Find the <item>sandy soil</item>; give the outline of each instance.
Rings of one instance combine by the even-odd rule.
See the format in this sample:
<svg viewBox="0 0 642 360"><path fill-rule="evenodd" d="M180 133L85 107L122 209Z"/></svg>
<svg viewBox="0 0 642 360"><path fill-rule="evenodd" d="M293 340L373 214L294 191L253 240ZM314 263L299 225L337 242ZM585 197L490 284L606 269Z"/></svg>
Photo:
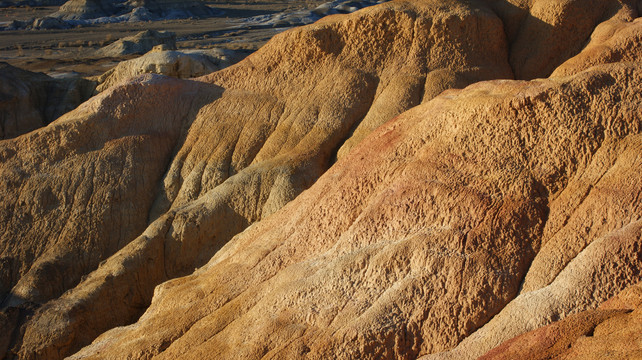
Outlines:
<svg viewBox="0 0 642 360"><path fill-rule="evenodd" d="M224 48L252 52L261 46L275 34L286 29L269 27L255 28L247 25L244 20L249 17L305 9L311 9L325 2L321 0L302 2L295 2L284 0L265 1L237 0L223 3L212 3L211 6L222 11L222 16L197 20L188 19L133 23L119 23L82 27L64 30L32 30L0 31L0 60L25 69L53 74L74 71L84 76L98 75L114 66L120 61L134 57L106 58L93 56L94 50L126 36L130 36L147 29L174 31L177 35L177 45L178 49L199 48ZM58 7L15 7L0 9L0 22L7 22L13 20L24 20L39 17L43 17L56 11Z"/></svg>

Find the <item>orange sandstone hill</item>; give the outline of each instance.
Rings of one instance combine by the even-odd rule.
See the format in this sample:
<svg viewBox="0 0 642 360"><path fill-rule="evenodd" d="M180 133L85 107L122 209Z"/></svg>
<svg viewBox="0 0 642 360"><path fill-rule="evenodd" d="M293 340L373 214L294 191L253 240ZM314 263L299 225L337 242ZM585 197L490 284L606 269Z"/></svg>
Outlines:
<svg viewBox="0 0 642 360"><path fill-rule="evenodd" d="M598 0L468 1L424 0L386 3L347 15L331 16L311 25L284 32L237 65L192 81L147 75L110 88L42 129L0 143L0 277L1 313L0 355L7 359L233 358L468 359L505 352L524 340L544 356L546 336L510 339L571 315L597 323L626 311L573 315L593 308L641 279L642 85L640 2ZM624 341L626 321L608 323L616 338ZM574 325L559 324L555 329L573 338ZM565 340L583 352L584 341Z"/></svg>

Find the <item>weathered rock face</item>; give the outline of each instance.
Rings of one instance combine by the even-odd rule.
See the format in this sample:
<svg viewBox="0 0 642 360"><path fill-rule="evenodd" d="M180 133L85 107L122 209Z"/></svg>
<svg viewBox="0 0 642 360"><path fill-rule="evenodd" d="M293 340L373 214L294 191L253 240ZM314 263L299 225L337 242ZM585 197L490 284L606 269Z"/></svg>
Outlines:
<svg viewBox="0 0 642 360"><path fill-rule="evenodd" d="M618 221L625 225L614 224L616 229L596 239L577 256L566 267L550 285L537 290L521 294L509 304L487 324L463 341L451 351L422 358L427 360L438 359L470 359L478 357L511 337L534 329L584 309L596 307L610 296L640 279L640 247L641 235L639 221L627 222L627 218L618 217ZM589 313L568 321L573 325L576 321L588 323L572 330L562 324L560 342L568 341L586 331L588 324L605 320L602 315ZM546 356L547 340L539 339L543 342L533 345L541 347L542 353L533 352L532 357ZM610 172L621 176L619 182L627 178L619 174L621 166L616 163ZM625 154L620 162L629 160L632 154ZM585 201L590 204L595 201L595 195ZM607 203L613 199L606 195L602 200ZM599 190L604 188L603 184L595 187ZM615 185L610 188L619 190ZM604 210L597 215L604 215ZM570 236L569 241L575 240ZM640 205L633 203L633 207ZM532 274L532 267L528 274ZM582 317L589 316L588 320Z"/></svg>
<svg viewBox="0 0 642 360"><path fill-rule="evenodd" d="M571 260L575 258L602 232L616 230L608 225L613 220L623 216L625 220L630 212L639 213L638 207L628 207L627 202L638 206L636 197L630 198L627 191L634 195L641 184L634 182L625 182L619 187L620 193L600 194L600 183L614 183L620 181L619 176L627 180L631 174L613 174L617 159L605 154L608 159L605 164L594 164L588 168L582 176L569 183L569 188L551 203L551 210L560 210L558 216L551 215L544 234L545 243L532 265L528 275L524 281L522 293L524 293L544 287L554 281ZM553 75L576 72L597 64L616 62L642 61L642 45L638 44L642 37L642 23L639 19L624 25L619 20L609 33L615 33L604 40L603 29L611 27L613 22L607 23L601 28L597 29L592 42L579 54L562 65ZM622 107L636 106L623 100ZM590 201L599 196L602 200L594 203ZM592 224L588 230L583 224ZM625 225L629 222L621 222L620 227ZM609 208L606 213L603 208ZM561 209L575 209L570 211Z"/></svg>
<svg viewBox="0 0 642 360"><path fill-rule="evenodd" d="M0 144L3 206L0 211L3 227L2 241L1 284L3 298L12 287L11 297L5 299L4 306L25 301L42 302L58 296L79 281L81 275L95 268L101 260L125 245L147 226L147 214L159 182L181 133L183 122L188 120L193 105L198 105L198 100L189 99L197 93L207 95L212 87L199 83L152 78L141 83L136 82L99 96L41 130ZM119 104L135 98L137 111L125 108ZM25 191L16 191L16 186L24 187Z"/></svg>
<svg viewBox="0 0 642 360"><path fill-rule="evenodd" d="M613 155L609 155L609 146L599 152L607 159L604 163L596 163L586 169L583 175L569 182L568 188L560 193L550 205L551 211L543 236L543 245L525 278L520 295L489 323L467 339L452 351L434 356L435 359L450 359L475 358L512 337L544 325L582 309L594 307L617 291L635 275L606 271L604 267L610 257L621 254L612 250L626 232L617 230L630 222L629 213L639 213L639 201L635 200L635 194L639 193L640 183L630 182L631 189L625 182L620 185L621 179L629 179L632 174L613 170L619 168ZM639 63L642 59L642 52L635 43L639 36L641 23L639 19L626 23L616 18L599 25L591 41L581 53L565 62L553 73L554 77L577 73L593 65L611 63L621 60ZM636 228L629 226L626 231L633 231L633 235L628 235L629 245L639 243L639 237L635 235ZM617 189L619 191L604 193L604 184ZM627 107L635 105L623 100L621 106ZM601 235L612 232L609 236L596 242ZM595 293L596 283L600 284L600 294ZM631 262L640 264L639 259L631 258ZM621 276L625 276L625 283L621 282ZM628 197L627 190L634 198ZM578 274L585 274L584 278Z"/></svg>
<svg viewBox="0 0 642 360"><path fill-rule="evenodd" d="M70 355L108 329L136 321L150 302L158 283L194 272L194 268L209 263L189 277L173 280L158 287L151 307L136 324L107 332L75 357L259 358L264 357L408 358L448 350L475 331L543 293L549 297L532 328L597 303L639 279L635 225L640 188L640 68L639 64L605 65L585 72L571 66L573 77L544 80L486 82L434 98L444 90L488 79L547 76L562 62L579 51L599 21L630 21L635 14L635 2L426 1L385 3L347 16L332 16L310 26L285 32L239 64L193 81L149 79L115 86L46 129L0 144L3 170L9 175L3 199L7 229L0 240L6 298L3 321L19 331L0 344L24 359L55 359ZM543 254L556 263L535 277L530 264ZM555 259L566 236L576 251L571 259ZM507 339L493 338L480 353L460 352L467 357L479 355ZM522 281L533 276L534 289L520 290ZM48 269L58 269L71 279L62 281ZM579 296L573 300L567 283L576 284ZM50 181L35 182L42 173L52 176ZM609 270L595 276L598 265ZM25 232L35 240L22 243ZM514 329L529 330L518 321Z"/></svg>
<svg viewBox="0 0 642 360"><path fill-rule="evenodd" d="M147 30L132 36L120 39L96 51L96 56L117 57L132 54L144 54L152 50L155 46L162 45L169 49L176 49L176 34L168 31L163 31Z"/></svg>
<svg viewBox="0 0 642 360"><path fill-rule="evenodd" d="M419 4L391 4L369 10L355 17L336 17L307 29L298 29L280 35L268 46L241 63L203 79L226 89L221 98L202 108L180 143L150 210L136 210L153 221L145 233L114 257L114 261L81 284L77 291L43 308L28 327L22 347L22 356L57 357L87 343L104 330L133 321L140 315L142 302L149 301L155 285L170 278L187 274L206 262L216 250L251 223L273 213L308 187L326 170L338 148L374 104L376 95L399 89L403 92L393 110L377 104L392 117L447 87L456 79L462 84L488 78L511 76L499 21L488 9L477 10L463 4L451 8L451 12L442 12L437 3ZM77 235L70 236L69 243L79 242L80 231L85 231L102 244L103 233L76 225ZM138 100L119 105L118 112L135 114L141 110ZM65 329L51 331L39 324L52 321L52 317L68 323ZM31 279L12 299L30 300L31 284L39 283ZM121 299L112 304L107 318L95 317L95 311L111 299ZM457 54L467 61L452 64L446 53ZM144 288L137 289L130 276L138 276ZM131 297L126 294L140 294L141 301L121 301ZM69 119L83 119L85 114L77 112L68 115ZM292 49L291 43L312 45ZM47 279L46 272L38 272L38 278ZM123 197L123 201L138 202L135 198ZM124 272L122 261L131 262ZM371 39L365 45L355 39ZM94 107L103 108L98 98ZM468 48L468 42L481 45ZM126 297L111 297L118 292ZM427 63L429 53L436 55ZM388 120L379 115L379 122ZM449 41L436 41L444 37Z"/></svg>
<svg viewBox="0 0 642 360"><path fill-rule="evenodd" d="M205 75L229 66L239 61L245 57L243 53L220 49L212 49L208 50L176 51L157 51L153 50L141 57L134 59L121 62L114 68L106 72L97 79L98 82L97 91L102 91L114 85L122 82L136 76L147 73L152 73L181 78L191 78Z"/></svg>
<svg viewBox="0 0 642 360"><path fill-rule="evenodd" d="M592 181L594 191L581 205L609 203L614 196L632 211L613 214L590 237L596 240L555 280L571 287L567 291L583 296L573 284L593 284L583 292L595 300L640 280L640 225L635 210L642 187L640 175L642 140L639 110L642 100L636 95L642 88L642 65L606 66L565 79L528 82L485 82L471 86L460 92L451 91L409 111L381 127L333 167L309 189L275 215L264 220L237 236L212 258L209 264L187 277L174 280L157 287L151 307L136 324L107 332L72 358L137 358L151 355L160 358L201 358L206 355L218 358L406 358L447 349L490 320L519 292L520 284L542 244L548 220L564 210L551 206L598 165L608 174Z"/></svg>
<svg viewBox="0 0 642 360"><path fill-rule="evenodd" d="M633 21L625 21L615 18L599 25L594 32L588 45L576 56L568 60L554 71L552 76L563 76L572 74L599 64L622 62L638 62L642 61L642 18L638 18Z"/></svg>
<svg viewBox="0 0 642 360"><path fill-rule="evenodd" d="M490 4L504 21L506 34L511 47L510 62L518 79L529 79L548 76L560 63L580 52L597 25L613 16L619 19L630 21L637 16L636 2L628 0L622 1L606 1L558 0L554 1L542 0L529 1L523 0L489 0Z"/></svg>
<svg viewBox="0 0 642 360"><path fill-rule="evenodd" d="M437 2L424 4L391 4L371 9L353 17L336 17L306 29L297 29L277 36L271 44L242 63L202 79L226 89L220 99L204 106L181 138L164 178L149 210L142 204L134 219L148 218L153 221L145 233L114 257L114 263L80 285L83 289L42 309L25 333L21 356L58 357L87 343L104 330L133 321L139 316L155 285L170 278L187 274L206 262L216 250L251 223L273 213L308 187L326 170L338 148L374 105L387 112L388 118L378 115L378 121L383 122L455 83L464 85L481 79L512 76L501 31L501 21L487 8L477 9L461 3L445 13ZM137 221L132 231L108 234L92 223L73 224L74 232L63 235L70 244L84 244L84 237L90 237L102 250L93 252L105 258L143 232ZM27 264L13 273L5 288L13 294L7 303L16 305L23 301L43 302L59 293L38 290L50 275L44 271L30 271ZM149 117L159 116L157 112L141 114L140 100L125 101L118 97L122 103L105 119ZM70 269L65 265L70 257L48 257L47 265L59 261L62 268L75 273L59 290L66 290L90 267ZM119 198L125 204L139 204L141 189L128 191ZM95 311L111 299L119 299L105 318L95 316ZM51 321L51 316L70 325L59 331L39 324ZM84 121L88 114L78 110L68 115L69 122ZM113 183L107 182L100 186L93 186L89 192L112 191ZM133 168L153 169L141 158L132 158ZM400 103L390 107L382 106L388 96L394 96ZM98 110L107 109L102 96L91 105ZM6 231L6 241L14 243L20 236ZM107 217L103 226L123 227L118 223ZM54 213L61 219L49 221L64 223L66 210ZM42 230L39 236L45 238L61 233ZM130 276L139 276L143 288L138 289ZM455 64L450 60L454 53L463 60ZM35 243L24 245L26 253L31 253ZM3 256L13 258L13 244ZM145 186L158 186L151 176ZM130 297L133 293L140 301L121 301ZM24 186L22 181L15 181L10 187ZM123 271L122 261L133 262ZM99 111L89 119L104 117ZM87 214L87 209L82 207L77 214ZM401 96L394 95L395 88L403 92ZM111 297L121 291L125 297ZM291 44L307 44L294 49ZM121 171L115 171L114 178L120 177ZM356 39L370 39L365 44ZM120 240L109 240L118 234ZM63 179L70 175L60 172Z"/></svg>
<svg viewBox="0 0 642 360"><path fill-rule="evenodd" d="M96 85L90 81L79 78L55 79L42 73L35 73L17 68L5 63L0 63L0 139L9 139L36 129L48 124L65 113L75 108L82 102L92 96Z"/></svg>

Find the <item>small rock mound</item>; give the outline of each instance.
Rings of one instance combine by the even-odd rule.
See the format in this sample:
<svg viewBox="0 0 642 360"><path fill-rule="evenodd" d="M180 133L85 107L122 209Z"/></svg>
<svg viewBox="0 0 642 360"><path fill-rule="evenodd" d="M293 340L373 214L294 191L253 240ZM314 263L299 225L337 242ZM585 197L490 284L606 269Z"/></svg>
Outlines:
<svg viewBox="0 0 642 360"><path fill-rule="evenodd" d="M95 54L98 56L111 57L117 57L132 54L144 54L148 52L158 45L164 45L168 49L176 49L176 34L168 31L164 31L146 30L135 35L118 40L111 44L97 50Z"/></svg>
<svg viewBox="0 0 642 360"><path fill-rule="evenodd" d="M241 60L245 55L241 53L229 50L217 49L204 50L178 51L166 51L162 50L158 51L154 49L143 56L138 58L122 62L99 77L97 90L100 92L114 85L141 74L148 73L152 73L181 78L190 78L205 75L229 66Z"/></svg>
<svg viewBox="0 0 642 360"><path fill-rule="evenodd" d="M32 25L28 28L37 30L46 29L66 29L71 28L71 25L67 22L58 18L54 17L45 17L41 18L34 19Z"/></svg>
<svg viewBox="0 0 642 360"><path fill-rule="evenodd" d="M57 12L51 16L65 20L72 20L93 19L103 17L108 17L125 11L124 7L116 1L96 0L69 0L61 6Z"/></svg>
<svg viewBox="0 0 642 360"><path fill-rule="evenodd" d="M357 1L349 0L337 0L325 3L313 9L300 10L291 12L283 12L272 14L261 15L248 18L245 21L247 26L256 27L290 27L313 23L323 17L335 14L346 14L351 13L363 8L386 2L388 0L378 0L380 1L366 0Z"/></svg>
<svg viewBox="0 0 642 360"><path fill-rule="evenodd" d="M329 2L320 5L311 11L321 17L334 14L342 14L351 13L356 11L362 8L374 5L380 3L385 2L385 0L381 0L377 1L369 0L356 1L352 0L337 0Z"/></svg>

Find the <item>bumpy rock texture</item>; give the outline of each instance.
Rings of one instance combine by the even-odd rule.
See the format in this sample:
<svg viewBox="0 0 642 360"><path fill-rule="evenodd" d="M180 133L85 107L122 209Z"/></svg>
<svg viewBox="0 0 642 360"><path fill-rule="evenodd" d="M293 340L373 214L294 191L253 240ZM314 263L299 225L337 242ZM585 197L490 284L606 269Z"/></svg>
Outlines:
<svg viewBox="0 0 642 360"><path fill-rule="evenodd" d="M77 282L82 274L96 267L100 261L143 231L147 223L147 214L144 208L149 208L172 151L192 106L203 100L191 100L196 94L207 95L211 86L189 82L176 83L169 79L150 79L141 83L136 82L99 96L41 130L0 144L3 206L0 210L0 217L3 221L1 279L3 296L14 286L9 304L25 300L41 302L58 296ZM128 99L136 99L135 106L128 109L121 106ZM16 186L22 186L26 191L16 191Z"/></svg>
<svg viewBox="0 0 642 360"><path fill-rule="evenodd" d="M630 213L640 215L639 184L631 181L632 189L625 184L631 176L614 175L604 168L605 164L596 163L584 176L569 184L570 190L563 191L550 206L552 210L560 208L559 217L552 211L544 232L544 245L533 262L523 284L522 295L518 297L490 322L451 351L430 357L432 359L456 359L477 357L508 339L583 309L596 306L607 297L614 294L621 285L612 280L621 276L602 270L606 258L615 256L618 252L610 253L615 241L622 232L593 243L595 237L615 229L607 224L613 219ZM553 77L576 73L591 66L616 62L623 59L627 62L641 63L642 52L636 39L640 39L642 24L639 18L629 23L615 18L601 24L596 30L590 42L582 52L567 61L555 70ZM618 186L626 195L628 190L633 198L626 199L616 193L604 198L595 184L598 179L602 183L626 181ZM636 226L629 226L626 231L633 231L632 244L637 247L638 257L630 260L640 264L639 233L635 239ZM603 294L595 296L596 283L601 284L599 290ZM636 106L624 100L622 106ZM587 274L589 281L583 280L581 274ZM639 276L639 270L629 276ZM625 206L631 200L633 207ZM599 201L595 201L596 197L602 196ZM573 269L561 271L566 267ZM627 225L625 220L620 226Z"/></svg>
<svg viewBox="0 0 642 360"><path fill-rule="evenodd" d="M601 24L595 29L587 46L583 49L581 53L565 62L553 72L552 76L563 76L572 74L599 64L619 62L638 62L642 61L642 18L638 18L633 21L625 21L618 18L614 18Z"/></svg>
<svg viewBox="0 0 642 360"><path fill-rule="evenodd" d="M640 279L640 226L635 220L642 180L637 172L642 163L638 156L642 147L639 114L642 66L609 66L559 81L480 83L458 93L450 92L407 112L383 126L285 208L236 237L213 257L209 264L188 277L167 282L157 288L151 307L136 324L107 332L74 357L97 356L104 358L156 355L160 358L202 358L206 354L219 358L322 358L406 358L447 349L490 320L518 293L521 282L543 243L547 221L564 211L551 207L554 196L566 191L576 192L570 182L588 175L598 163L609 174L593 184L593 196L582 203L603 205L615 197L628 212L609 214L599 232L589 238L596 240L556 279L566 285L593 285L574 296L595 301ZM551 292L541 298L565 299ZM631 102L631 107L618 106L619 101Z"/></svg>
<svg viewBox="0 0 642 360"><path fill-rule="evenodd" d="M245 57L245 54L228 50L220 49L177 51L168 51L162 50L156 51L155 49L138 58L121 62L115 67L97 78L98 84L97 91L102 91L116 84L118 84L136 76L147 73L152 73L181 78L191 78L205 75L229 66L239 61Z"/></svg>
<svg viewBox="0 0 642 360"><path fill-rule="evenodd" d="M96 86L94 82L79 78L69 78L55 79L42 73L35 73L17 68L5 63L0 63L0 139L6 139L15 137L46 125L67 112L73 109L93 95Z"/></svg>
<svg viewBox="0 0 642 360"><path fill-rule="evenodd" d="M0 144L3 208L0 259L4 300L1 320L11 331L0 338L8 358L40 359L77 358L415 358L419 356L474 358L519 334L596 305L640 279L641 108L642 72L637 48L621 45L638 30L636 1L426 1L386 3L348 15L333 15L312 25L282 33L263 48L236 65L192 81L147 76L111 88L44 129ZM552 78L528 81L502 80L481 82L459 91L442 91L484 80L546 77L567 60ZM620 52L628 63L602 54ZM582 56L598 66L586 70Z"/></svg>

